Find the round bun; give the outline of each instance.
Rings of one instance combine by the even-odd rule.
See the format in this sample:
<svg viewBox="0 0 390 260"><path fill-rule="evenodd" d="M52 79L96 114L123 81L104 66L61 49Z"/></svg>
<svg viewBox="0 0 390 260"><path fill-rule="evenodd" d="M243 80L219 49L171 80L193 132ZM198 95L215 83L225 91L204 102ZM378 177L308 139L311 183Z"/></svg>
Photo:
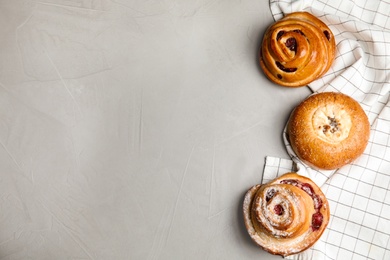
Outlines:
<svg viewBox="0 0 390 260"><path fill-rule="evenodd" d="M259 57L261 67L267 77L273 82L286 87L300 87L306 85L322 76L330 67L333 62L335 55L335 40L332 32L325 23L309 13L305 12L295 12L285 16L285 17L271 25L265 32L260 50Z"/></svg>
<svg viewBox="0 0 390 260"><path fill-rule="evenodd" d="M328 201L321 190L311 179L301 176L296 173L290 172L264 185L255 185L246 193L243 205L244 221L248 232L253 241L265 250L273 254L287 256L301 252L312 246L320 237L324 231L329 221L330 214Z"/></svg>
<svg viewBox="0 0 390 260"><path fill-rule="evenodd" d="M328 170L336 169L350 163L363 153L368 143L370 132L370 125L367 117L359 103L350 97L341 93L325 92L310 96L295 108L290 117L287 127L287 137L293 150L302 161L313 168Z"/></svg>

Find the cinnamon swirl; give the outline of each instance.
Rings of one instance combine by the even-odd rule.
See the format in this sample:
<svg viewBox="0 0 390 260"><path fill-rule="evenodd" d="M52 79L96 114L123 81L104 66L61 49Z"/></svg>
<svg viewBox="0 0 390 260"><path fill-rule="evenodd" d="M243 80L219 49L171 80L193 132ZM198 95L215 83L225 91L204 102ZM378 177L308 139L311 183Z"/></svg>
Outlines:
<svg viewBox="0 0 390 260"><path fill-rule="evenodd" d="M246 194L243 205L244 221L249 234L253 241L265 250L273 254L286 256L302 252L314 244L320 237L324 231L328 223L330 214L328 201L320 189L311 179L301 176L296 173L290 172L266 184L253 186Z"/></svg>

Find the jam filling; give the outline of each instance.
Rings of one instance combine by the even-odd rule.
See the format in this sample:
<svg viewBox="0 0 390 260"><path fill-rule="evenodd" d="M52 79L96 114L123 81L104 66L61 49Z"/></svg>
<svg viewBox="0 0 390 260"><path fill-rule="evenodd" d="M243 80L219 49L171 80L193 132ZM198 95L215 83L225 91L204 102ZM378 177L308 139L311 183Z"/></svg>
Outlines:
<svg viewBox="0 0 390 260"><path fill-rule="evenodd" d="M278 205L275 205L273 209L274 213L280 216L283 215L284 211L284 209L280 204L276 204ZM276 192L274 189L269 189L271 190L268 190L265 198L266 200L266 202L268 202L275 196Z"/></svg>
<svg viewBox="0 0 390 260"><path fill-rule="evenodd" d="M280 205L278 204L274 206L274 210L275 214L279 215L279 216L283 215L284 211L283 207Z"/></svg>
<svg viewBox="0 0 390 260"><path fill-rule="evenodd" d="M321 198L316 194L315 194L313 189L311 185L307 183L303 183L297 180L291 179L286 179L279 182L282 184L287 184L295 186L301 189L307 193L313 200L314 205L314 209L317 211L312 215L312 220L311 227L313 231L314 231L318 230L321 226L323 221L323 216L320 212L320 210L323 204Z"/></svg>
<svg viewBox="0 0 390 260"><path fill-rule="evenodd" d="M319 229L323 221L323 215L319 212L317 212L312 215L312 227L313 231Z"/></svg>

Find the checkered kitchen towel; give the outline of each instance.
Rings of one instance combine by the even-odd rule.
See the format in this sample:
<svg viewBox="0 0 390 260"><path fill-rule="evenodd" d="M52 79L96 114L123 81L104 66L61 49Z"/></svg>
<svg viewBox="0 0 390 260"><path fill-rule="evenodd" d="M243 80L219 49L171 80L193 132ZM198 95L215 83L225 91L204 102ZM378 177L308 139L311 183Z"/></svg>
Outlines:
<svg viewBox="0 0 390 260"><path fill-rule="evenodd" d="M310 249L303 253L288 258L293 259L390 259L390 104L389 100L390 82L390 0L270 0L270 7L275 20L282 18L285 14L297 11L307 11L315 15L327 24L335 35L337 47L336 58L330 70L320 79L310 84L309 88L314 92L336 91L344 93L352 97L360 103L368 116L371 124L371 133L369 143L363 155L353 163L334 171L318 171L311 169L299 161L289 145L283 133L287 150L291 157L291 161L267 156L264 171L263 178L264 183L288 171L295 170L301 174L312 178L322 189L329 200L331 211L331 218L327 229L319 241Z"/></svg>

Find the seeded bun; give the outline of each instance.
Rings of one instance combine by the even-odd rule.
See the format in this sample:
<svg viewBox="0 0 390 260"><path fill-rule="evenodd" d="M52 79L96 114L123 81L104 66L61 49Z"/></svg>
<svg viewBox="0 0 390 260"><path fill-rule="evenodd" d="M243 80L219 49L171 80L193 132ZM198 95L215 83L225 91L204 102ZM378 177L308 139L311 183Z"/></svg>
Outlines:
<svg viewBox="0 0 390 260"><path fill-rule="evenodd" d="M368 143L370 131L370 125L367 116L359 103L350 97L341 93L326 92L312 95L305 100L294 109L287 125L287 136L291 146L298 157L305 163L314 168L328 170L336 169L352 162L362 154Z"/></svg>

